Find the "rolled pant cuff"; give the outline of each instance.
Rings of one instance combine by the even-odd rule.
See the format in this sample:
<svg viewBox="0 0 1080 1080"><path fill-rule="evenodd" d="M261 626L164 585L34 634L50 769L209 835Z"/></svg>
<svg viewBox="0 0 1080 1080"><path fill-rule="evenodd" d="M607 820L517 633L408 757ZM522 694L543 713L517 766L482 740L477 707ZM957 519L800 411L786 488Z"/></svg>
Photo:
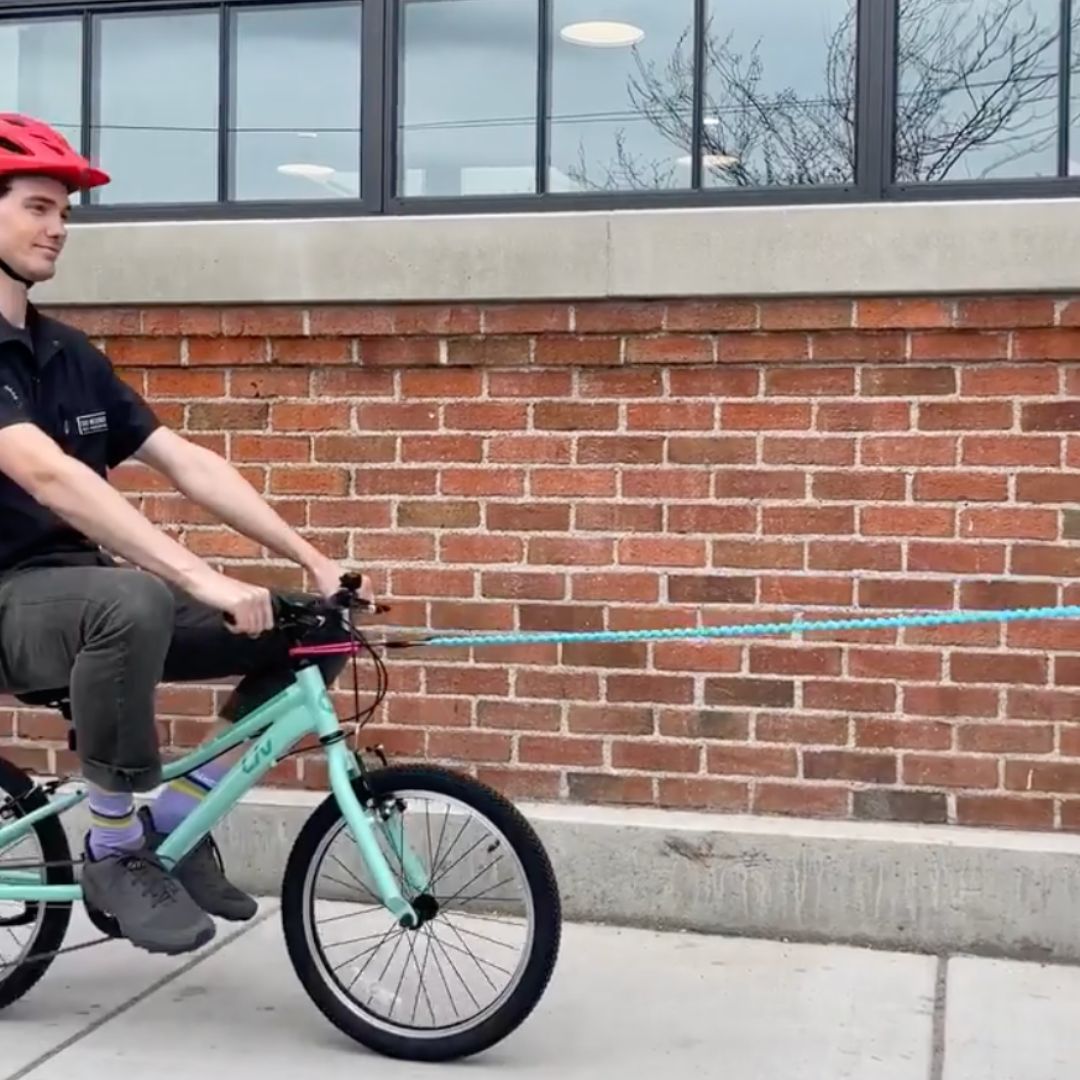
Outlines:
<svg viewBox="0 0 1080 1080"><path fill-rule="evenodd" d="M152 790L161 784L163 778L161 763L138 769L129 769L84 759L82 763L82 776L88 782L109 792L116 793L140 793Z"/></svg>

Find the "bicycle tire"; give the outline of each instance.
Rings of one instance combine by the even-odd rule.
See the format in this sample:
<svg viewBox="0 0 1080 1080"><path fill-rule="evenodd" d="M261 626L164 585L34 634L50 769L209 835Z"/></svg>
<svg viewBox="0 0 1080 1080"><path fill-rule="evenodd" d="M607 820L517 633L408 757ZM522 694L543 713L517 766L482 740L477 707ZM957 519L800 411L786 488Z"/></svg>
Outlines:
<svg viewBox="0 0 1080 1080"><path fill-rule="evenodd" d="M478 1054L506 1038L527 1019L541 999L553 975L561 940L561 904L556 879L547 855L534 829L512 803L487 785L451 770L427 765L385 767L368 775L368 785L375 798L384 798L402 791L427 792L456 799L492 823L506 838L522 868L530 891L535 915L531 950L517 985L495 1011L472 1027L446 1036L419 1037L393 1033L364 1019L359 1009L348 1008L327 981L314 953L308 931L314 908L311 867L328 833L341 827L342 816L333 793L312 814L297 837L284 871L281 915L289 956L297 975L312 1001L328 1020L347 1035L368 1048L388 1057L427 1062L449 1061Z"/></svg>
<svg viewBox="0 0 1080 1080"><path fill-rule="evenodd" d="M71 919L72 907L71 903L49 903L44 905L44 915L37 924L26 958L11 970L0 968L0 1009L5 1008L24 996L39 982L53 962L55 951L61 948ZM32 827L41 849L43 861L50 864L45 871L45 883L51 885L73 885L75 879L67 837L58 817L53 816L39 821ZM5 802L4 796L20 800L22 816L48 805L47 796L35 786L29 775L7 759L0 757L0 806Z"/></svg>

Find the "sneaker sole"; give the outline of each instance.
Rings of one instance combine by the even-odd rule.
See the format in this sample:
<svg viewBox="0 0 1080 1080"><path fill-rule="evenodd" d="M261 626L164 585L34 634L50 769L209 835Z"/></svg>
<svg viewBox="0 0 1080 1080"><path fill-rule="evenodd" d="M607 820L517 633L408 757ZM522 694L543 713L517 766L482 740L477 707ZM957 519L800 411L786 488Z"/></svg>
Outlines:
<svg viewBox="0 0 1080 1080"><path fill-rule="evenodd" d="M207 928L198 932L194 937L183 941L167 942L160 940L139 940L125 935L125 939L138 949L152 954L167 955L179 955L195 951L207 944L216 937L216 927L211 923Z"/></svg>

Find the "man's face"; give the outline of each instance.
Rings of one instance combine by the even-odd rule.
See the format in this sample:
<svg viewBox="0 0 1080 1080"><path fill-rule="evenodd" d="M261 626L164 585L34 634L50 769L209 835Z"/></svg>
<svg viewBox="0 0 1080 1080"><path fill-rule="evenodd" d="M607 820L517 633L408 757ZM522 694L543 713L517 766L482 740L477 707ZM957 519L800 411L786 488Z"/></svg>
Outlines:
<svg viewBox="0 0 1080 1080"><path fill-rule="evenodd" d="M43 177L19 177L13 180L9 193L0 199L0 256L18 273L32 282L45 282L54 276L57 262L67 238L67 221L70 211L70 203L66 187L58 181Z"/></svg>

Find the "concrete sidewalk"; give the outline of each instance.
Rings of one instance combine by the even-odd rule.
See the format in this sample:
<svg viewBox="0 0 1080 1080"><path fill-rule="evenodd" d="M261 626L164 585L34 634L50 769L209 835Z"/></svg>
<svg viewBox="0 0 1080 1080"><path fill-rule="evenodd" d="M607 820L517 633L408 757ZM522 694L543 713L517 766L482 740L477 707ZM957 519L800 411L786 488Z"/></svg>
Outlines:
<svg viewBox="0 0 1080 1080"><path fill-rule="evenodd" d="M518 1032L483 1056L450 1065L425 1066L379 1058L336 1032L308 1000L288 964L274 900L267 900L257 921L238 930L221 924L217 940L199 954L172 960L149 957L117 942L60 958L34 992L0 1015L0 1080L109 1080L245 1074L273 1080L309 1075L331 1080L369 1076L397 1080L446 1074L574 1080L593 1074L608 1077L710 1077L743 1080L1067 1080L1080 1071L1080 969L1017 962L876 952L841 946L795 944L568 924L556 976L542 1005ZM67 945L97 937L79 909Z"/></svg>

